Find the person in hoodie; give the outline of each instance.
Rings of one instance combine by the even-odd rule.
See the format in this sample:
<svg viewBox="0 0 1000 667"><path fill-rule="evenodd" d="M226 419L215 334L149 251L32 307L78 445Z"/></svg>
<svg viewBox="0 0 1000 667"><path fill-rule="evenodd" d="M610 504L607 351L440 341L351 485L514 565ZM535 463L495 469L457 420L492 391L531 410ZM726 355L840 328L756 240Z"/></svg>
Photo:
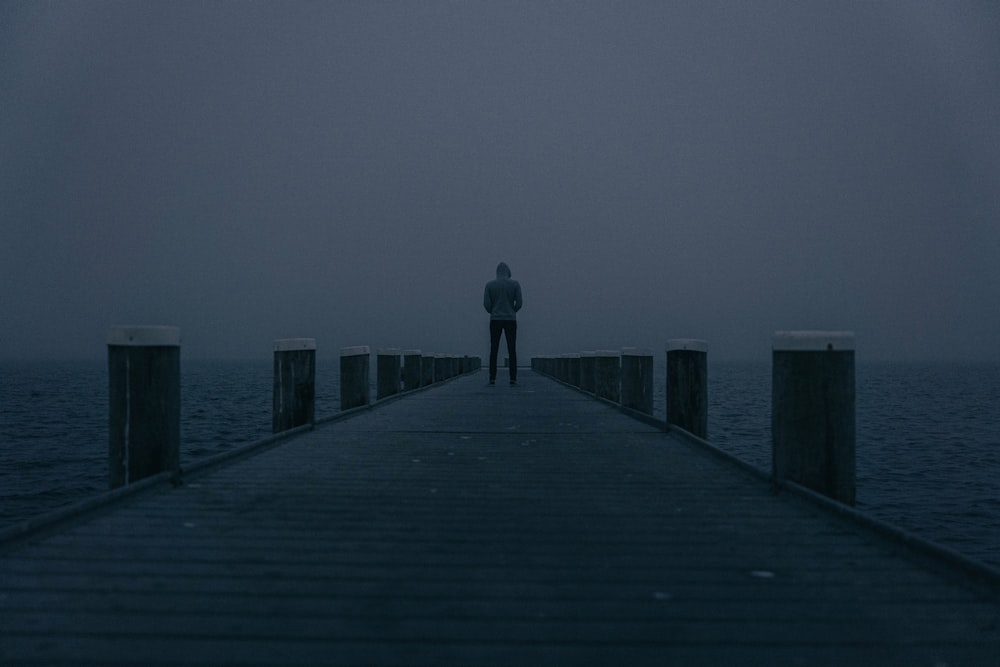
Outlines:
<svg viewBox="0 0 1000 667"><path fill-rule="evenodd" d="M490 384L495 384L497 372L497 358L501 334L505 336L509 359L510 384L515 386L517 379L516 337L517 333L516 314L523 304L521 287L517 281L511 279L511 271L506 263L502 262L496 267L496 279L488 282L484 292L484 308L490 315L490 336L489 379Z"/></svg>

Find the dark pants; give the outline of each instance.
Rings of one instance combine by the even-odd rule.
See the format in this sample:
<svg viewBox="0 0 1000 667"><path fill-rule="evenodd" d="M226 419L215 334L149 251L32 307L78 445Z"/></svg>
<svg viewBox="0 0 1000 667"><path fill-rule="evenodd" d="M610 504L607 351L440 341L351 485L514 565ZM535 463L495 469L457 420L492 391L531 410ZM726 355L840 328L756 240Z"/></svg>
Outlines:
<svg viewBox="0 0 1000 667"><path fill-rule="evenodd" d="M491 381L495 380L497 373L497 361L501 332L505 336L509 361L509 368L510 378L512 382L516 381L517 373L516 341L517 329L517 320L490 320L490 338L489 377Z"/></svg>

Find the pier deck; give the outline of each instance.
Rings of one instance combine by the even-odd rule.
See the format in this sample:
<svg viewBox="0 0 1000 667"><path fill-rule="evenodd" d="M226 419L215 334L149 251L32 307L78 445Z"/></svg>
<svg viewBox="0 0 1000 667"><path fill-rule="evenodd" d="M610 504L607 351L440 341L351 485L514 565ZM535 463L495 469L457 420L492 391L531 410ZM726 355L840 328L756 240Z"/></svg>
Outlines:
<svg viewBox="0 0 1000 667"><path fill-rule="evenodd" d="M543 377L524 371L521 386L488 385L480 372L319 427L264 452L113 504L60 529L7 549L0 560L0 665L17 665L668 665L1000 665L1000 607L995 592L912 556L903 546L792 494L775 494L768 483L705 451Z"/></svg>

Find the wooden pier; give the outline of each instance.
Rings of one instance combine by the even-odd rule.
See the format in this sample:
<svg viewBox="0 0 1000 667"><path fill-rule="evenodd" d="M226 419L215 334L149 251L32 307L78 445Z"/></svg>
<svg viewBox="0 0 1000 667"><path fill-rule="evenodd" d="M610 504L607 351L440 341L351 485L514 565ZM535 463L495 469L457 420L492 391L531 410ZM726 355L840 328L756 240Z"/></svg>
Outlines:
<svg viewBox="0 0 1000 667"><path fill-rule="evenodd" d="M185 472L180 483L157 482L108 502L64 524L0 545L0 665L659 665L1000 665L1000 605L995 587L793 493L775 493L770 483L698 446L542 376L525 371L518 386L489 386L483 371L364 409L228 463Z"/></svg>

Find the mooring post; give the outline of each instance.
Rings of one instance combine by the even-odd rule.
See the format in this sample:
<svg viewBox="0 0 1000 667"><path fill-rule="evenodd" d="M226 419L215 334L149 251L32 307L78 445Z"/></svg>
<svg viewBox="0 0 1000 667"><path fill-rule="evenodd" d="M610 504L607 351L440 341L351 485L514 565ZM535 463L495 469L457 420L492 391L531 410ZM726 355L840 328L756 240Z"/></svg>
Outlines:
<svg viewBox="0 0 1000 667"><path fill-rule="evenodd" d="M667 342L666 349L666 420L669 425L676 426L702 439L707 439L708 395L707 356L707 344L704 340L690 339L674 339Z"/></svg>
<svg viewBox="0 0 1000 667"><path fill-rule="evenodd" d="M774 333L772 351L772 442L773 474L775 481L790 480L851 506L855 504L855 345L853 332L786 331Z"/></svg>
<svg viewBox="0 0 1000 667"><path fill-rule="evenodd" d="M628 347L622 349L621 364L621 403L623 407L647 414L652 415L653 411L653 354L650 350Z"/></svg>
<svg viewBox="0 0 1000 667"><path fill-rule="evenodd" d="M371 404L370 403L370 351L368 346L343 347L340 352L340 375L341 411Z"/></svg>
<svg viewBox="0 0 1000 667"><path fill-rule="evenodd" d="M581 360L581 355L578 353L569 353L567 357L568 382L571 386L579 388L580 384Z"/></svg>
<svg viewBox="0 0 1000 667"><path fill-rule="evenodd" d="M580 356L580 389L591 394L595 393L595 375L596 351L583 351Z"/></svg>
<svg viewBox="0 0 1000 667"><path fill-rule="evenodd" d="M382 348L377 351L376 372L376 380L377 400L399 393L401 379L400 350L396 348Z"/></svg>
<svg viewBox="0 0 1000 667"><path fill-rule="evenodd" d="M595 353L595 396L606 399L619 404L621 397L620 384L620 352L616 350L600 350Z"/></svg>
<svg viewBox="0 0 1000 667"><path fill-rule="evenodd" d="M296 338L294 339L279 339L274 342L273 369L273 392L272 433L276 433L303 425L314 423L315 394L315 374L316 340L311 338Z"/></svg>
<svg viewBox="0 0 1000 667"><path fill-rule="evenodd" d="M568 354L562 353L556 359L556 377L560 382L567 383L569 378L568 361Z"/></svg>
<svg viewBox="0 0 1000 667"><path fill-rule="evenodd" d="M108 339L109 402L109 487L117 488L164 471L179 469L180 431L180 335L177 326L117 326L110 329Z"/></svg>
<svg viewBox="0 0 1000 667"><path fill-rule="evenodd" d="M420 350L411 350L403 350L403 386L404 390L412 390L420 387L422 379L422 354Z"/></svg>
<svg viewBox="0 0 1000 667"><path fill-rule="evenodd" d="M429 386L435 382L434 366L435 367L433 354L423 354L421 358L421 386Z"/></svg>

